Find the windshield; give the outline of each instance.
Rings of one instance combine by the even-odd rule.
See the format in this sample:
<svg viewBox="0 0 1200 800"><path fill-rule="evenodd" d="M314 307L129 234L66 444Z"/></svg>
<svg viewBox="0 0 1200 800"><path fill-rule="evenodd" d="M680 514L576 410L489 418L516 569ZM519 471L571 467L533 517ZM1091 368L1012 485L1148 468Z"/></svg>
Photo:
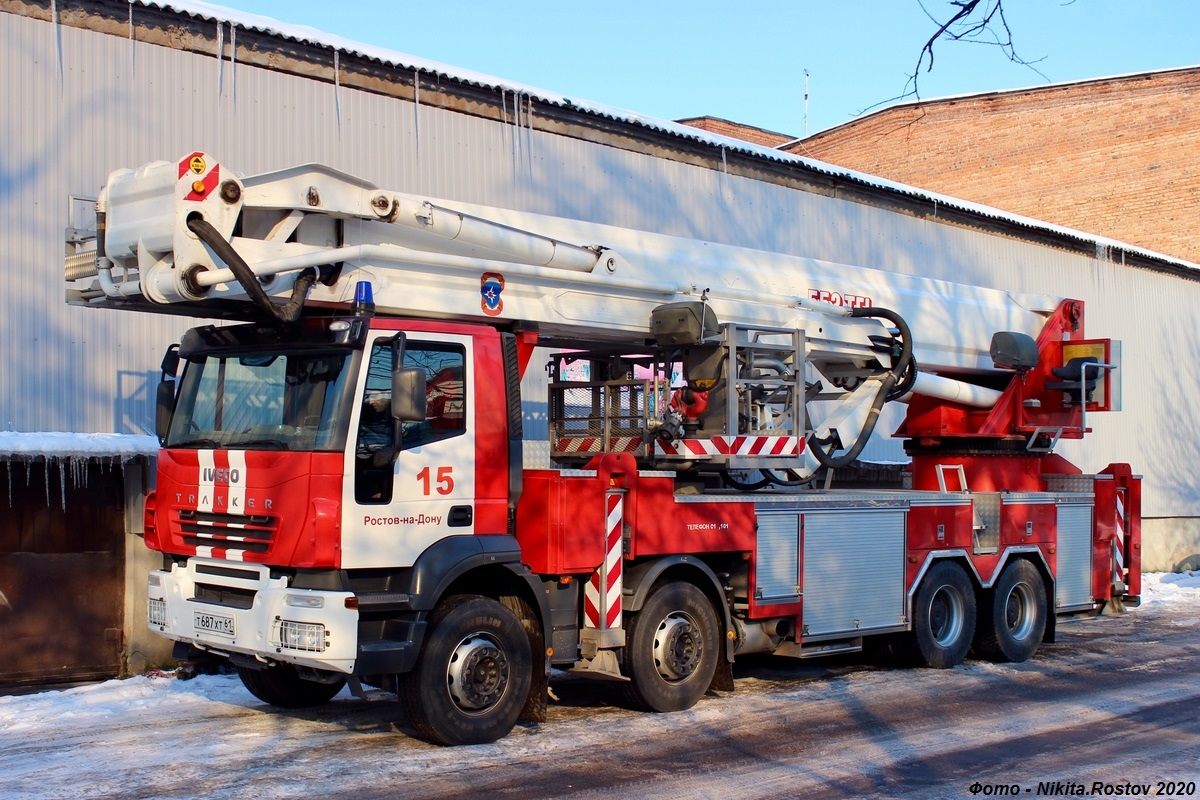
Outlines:
<svg viewBox="0 0 1200 800"><path fill-rule="evenodd" d="M351 352L344 350L255 353L195 355L190 358L184 372L166 445L214 449L317 451L341 451L345 443L344 409L348 407L346 396L349 381Z"/></svg>

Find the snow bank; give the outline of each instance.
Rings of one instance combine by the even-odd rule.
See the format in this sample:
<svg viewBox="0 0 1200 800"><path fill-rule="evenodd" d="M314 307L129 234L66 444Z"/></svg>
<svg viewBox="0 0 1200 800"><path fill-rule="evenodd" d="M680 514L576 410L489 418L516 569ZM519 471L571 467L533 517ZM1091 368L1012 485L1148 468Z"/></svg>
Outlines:
<svg viewBox="0 0 1200 800"><path fill-rule="evenodd" d="M95 433L51 432L22 432L0 431L0 457L17 455L26 458L42 456L52 458L89 457L130 457L154 455L160 446L155 436Z"/></svg>
<svg viewBox="0 0 1200 800"><path fill-rule="evenodd" d="M1200 604L1200 569L1179 573L1148 573L1143 575L1142 594L1142 606Z"/></svg>
<svg viewBox="0 0 1200 800"><path fill-rule="evenodd" d="M190 682L179 681L169 674L154 676L138 676L127 679L117 679L60 691L50 691L15 697L0 697L0 732L7 737L28 729L41 729L56 722L88 723L103 724L103 720L143 713L151 714L161 707L168 694L173 707L200 708L215 702L243 706L261 705L243 687L235 676L205 676Z"/></svg>

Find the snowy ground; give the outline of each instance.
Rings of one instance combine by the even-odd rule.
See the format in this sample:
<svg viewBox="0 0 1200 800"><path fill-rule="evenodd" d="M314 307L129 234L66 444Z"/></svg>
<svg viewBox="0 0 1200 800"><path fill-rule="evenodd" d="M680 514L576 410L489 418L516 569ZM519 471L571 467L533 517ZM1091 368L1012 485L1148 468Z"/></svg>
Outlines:
<svg viewBox="0 0 1200 800"><path fill-rule="evenodd" d="M487 791L494 796L804 797L865 796L969 797L972 782L1018 783L1035 797L1041 780L1125 781L1200 780L1200 726L1193 711L1200 697L1200 577L1199 573L1146 576L1143 607L1121 617L1085 619L1060 625L1059 641L1020 666L971 662L949 671L882 669L860 663L764 659L738 668L736 693L706 699L690 711L668 715L637 714L620 707L606 684L567 680L555 688L561 699L542 726L524 727L498 743L468 748L436 748L410 738L394 725L396 711L387 699L360 701L344 693L324 708L300 712L269 711L231 676L203 676L187 682L168 676L146 676L30 695L0 698L0 798L85 797L459 797Z"/></svg>

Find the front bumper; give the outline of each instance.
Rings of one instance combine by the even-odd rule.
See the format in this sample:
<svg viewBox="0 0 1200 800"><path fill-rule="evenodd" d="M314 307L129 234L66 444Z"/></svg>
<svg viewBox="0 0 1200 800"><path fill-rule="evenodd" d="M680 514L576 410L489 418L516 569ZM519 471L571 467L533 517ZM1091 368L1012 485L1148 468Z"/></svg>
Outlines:
<svg viewBox="0 0 1200 800"><path fill-rule="evenodd" d="M286 662L294 665L349 674L354 670L357 645L359 610L346 606L353 593L288 588L288 577L271 577L268 566L195 557L168 570L150 572L148 610L150 629L170 639L185 642L219 655L244 654L265 662Z"/></svg>

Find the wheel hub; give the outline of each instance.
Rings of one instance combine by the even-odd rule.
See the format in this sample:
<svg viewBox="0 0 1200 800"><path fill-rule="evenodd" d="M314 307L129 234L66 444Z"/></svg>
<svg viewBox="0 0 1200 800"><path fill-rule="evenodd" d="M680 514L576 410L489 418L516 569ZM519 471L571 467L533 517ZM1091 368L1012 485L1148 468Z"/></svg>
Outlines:
<svg viewBox="0 0 1200 800"><path fill-rule="evenodd" d="M695 672L700 663L703 653L703 641L699 627L691 617L681 612L676 612L665 618L660 624L655 636L653 653L656 667L661 676L670 681L684 680Z"/></svg>
<svg viewBox="0 0 1200 800"><path fill-rule="evenodd" d="M1010 634L1015 640L1022 640L1030 635L1034 622L1035 615L1033 611L1036 601L1030 587L1023 583L1018 583L1012 588L1007 597L1005 605L1005 623Z"/></svg>
<svg viewBox="0 0 1200 800"><path fill-rule="evenodd" d="M929 627L935 641L942 647L947 647L951 645L957 640L962 628L964 612L961 600L956 594L943 588L936 592L931 600L929 611Z"/></svg>
<svg viewBox="0 0 1200 800"><path fill-rule="evenodd" d="M465 710L476 711L488 708L499 702L509 681L509 663L505 654L494 641L482 634L472 634L462 640L451 656L447 671L447 681L449 690L456 703Z"/></svg>

